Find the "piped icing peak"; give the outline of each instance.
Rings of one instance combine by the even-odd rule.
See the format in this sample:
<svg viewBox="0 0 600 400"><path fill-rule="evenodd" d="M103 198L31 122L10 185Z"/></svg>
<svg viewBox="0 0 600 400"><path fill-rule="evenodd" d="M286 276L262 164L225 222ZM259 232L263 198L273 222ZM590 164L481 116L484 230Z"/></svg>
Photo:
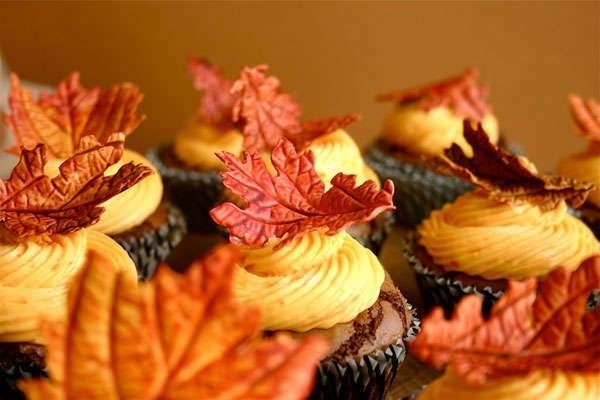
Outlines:
<svg viewBox="0 0 600 400"><path fill-rule="evenodd" d="M401 103L411 103L416 102L421 109L428 111L434 108L444 106L450 108L457 115L463 118L470 118L478 121L482 120L485 115L491 113L491 108L486 99L489 92L488 86L478 84L477 79L479 75L478 70L474 68L469 68L461 75L437 82L411 88L398 90L376 96L376 101L385 102L391 101Z"/></svg>
<svg viewBox="0 0 600 400"><path fill-rule="evenodd" d="M568 99L570 110L575 126L575 132L591 142L600 142L600 103L596 100L592 98L585 100L578 96L574 95L570 95Z"/></svg>
<svg viewBox="0 0 600 400"><path fill-rule="evenodd" d="M45 143L50 156L54 158L66 158L76 151L83 137L93 134L100 143L106 143L111 135L118 132L128 136L146 117L138 113L138 107L144 97L135 85L128 83L117 84L105 89L95 87L88 90L81 85L78 73L74 72L58 85L56 91L49 93L42 93L37 101L33 99L29 90L22 87L16 74L11 74L11 87L8 101L13 114L4 114L4 120L13 132L19 145L12 150L18 153L22 147L30 149L40 143Z"/></svg>
<svg viewBox="0 0 600 400"><path fill-rule="evenodd" d="M102 145L93 134L80 139L77 151L60 165L58 175L52 178L45 174L44 167L47 162L46 145L38 144L32 150L22 149L20 159L7 180L0 180L0 225L13 239L31 236L40 236L58 234L66 234L95 223L104 210L99 204L124 191L152 172L151 168L131 163L123 165L114 175L104 176L106 169L117 162L121 157L124 145L124 133L110 135Z"/></svg>
<svg viewBox="0 0 600 400"><path fill-rule="evenodd" d="M321 136L342 128L360 119L357 114L351 114L339 117L331 117L323 120L309 121L304 123L300 122L301 108L291 95L282 91L279 79L273 76L266 76L268 65L262 64L255 67L245 67L242 71L239 79L233 84L232 92L236 98L233 113L234 120L241 121L243 125L244 141L243 148L247 151L271 150L277 145L282 137L289 139L298 149L303 149L313 140Z"/></svg>
<svg viewBox="0 0 600 400"><path fill-rule="evenodd" d="M526 375L532 371L549 369L575 373L600 372L600 309L590 310L586 308L587 299L592 291L600 287L600 256L587 258L575 271L570 272L560 267L538 283L535 279L508 282L508 289L493 307L487 320L482 317L482 298L475 295L467 295L457 306L450 320L445 319L442 309L438 307L423 320L420 333L411 344L411 354L437 368L447 366L467 382L478 384L503 377Z"/></svg>
<svg viewBox="0 0 600 400"><path fill-rule="evenodd" d="M473 150L473 157L468 157L462 148L455 143L444 151L444 157L436 158L437 168L475 184L495 199L502 202L516 202L525 201L539 206L545 210L555 208L563 199L575 207L581 206L593 188L593 184L560 176L542 175L537 173L534 166L524 157L511 154L492 144L480 124L464 119L463 129L464 137Z"/></svg>
<svg viewBox="0 0 600 400"><path fill-rule="evenodd" d="M259 152L244 152L240 161L235 155L223 152L218 155L229 171L222 173L224 185L246 201L246 207L242 209L230 202L221 204L210 211L211 216L216 222L229 230L231 240L254 246L263 246L271 239L277 238L282 239L275 248L280 248L295 237L314 230L323 229L330 235L341 231L354 222L370 220L383 211L393 209L392 197L394 192L393 183L388 179L379 191L375 182L369 180L356 187L356 176L339 173L331 180L331 188L326 191L324 184L315 171L313 154L310 150L299 154L290 140L282 138L271 154L272 165L276 172L275 176L271 175Z"/></svg>

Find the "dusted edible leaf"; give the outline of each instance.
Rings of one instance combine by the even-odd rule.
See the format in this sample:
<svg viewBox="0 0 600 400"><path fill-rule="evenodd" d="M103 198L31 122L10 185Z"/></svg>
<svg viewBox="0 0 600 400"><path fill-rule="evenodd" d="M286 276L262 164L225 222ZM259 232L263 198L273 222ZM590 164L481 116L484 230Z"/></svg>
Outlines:
<svg viewBox="0 0 600 400"><path fill-rule="evenodd" d="M476 295L469 295L463 298L457 306L450 320L445 319L442 309L438 307L423 320L420 333L410 346L412 354L438 368L448 365L468 380L480 383L488 379L511 375L525 374L530 371L547 368L581 372L600 372L600 307L592 311L586 309L587 298L593 290L600 288L600 256L586 259L576 271L569 272L562 268L555 270L541 282L541 289L534 279L521 282L509 280L508 289L493 307L487 321L482 316L482 298Z"/></svg>
<svg viewBox="0 0 600 400"><path fill-rule="evenodd" d="M335 131L339 129L342 129L351 124L360 120L362 116L358 114L350 114L342 116L326 118L324 119L308 121L302 123L302 129L301 133L292 138L296 148L302 149L308 146L308 144L319 137Z"/></svg>
<svg viewBox="0 0 600 400"><path fill-rule="evenodd" d="M103 255L96 253L71 283L68 295L68 318L64 321L45 321L41 331L47 343L49 380L24 380L19 384L30 400L41 399L303 399L309 394L315 374L315 367L326 349L325 341L314 337L299 342L281 334L268 339L261 339L259 330L260 310L241 306L233 301L231 291L232 274L239 255L232 248L223 246L190 266L185 275L178 275L163 264L152 281L138 285L124 273L117 271Z"/></svg>
<svg viewBox="0 0 600 400"><path fill-rule="evenodd" d="M597 142L600 141L600 103L592 98L584 101L583 99L572 94L568 99L571 113L574 121L576 124L576 131L588 140Z"/></svg>
<svg viewBox="0 0 600 400"><path fill-rule="evenodd" d="M93 134L101 143L106 142L111 134L116 133L130 134L145 118L136 112L143 97L138 88L131 84L114 85L105 91L97 87L87 90L80 84L79 73L73 73L59 85L54 93L41 93L38 101L34 100L30 92L21 86L17 75L11 74L11 91L9 97L9 104L13 114L4 114L4 119L14 134L19 145L11 150L18 153L22 147L30 149L41 143L45 143L52 158L65 158L74 153L79 145L82 137Z"/></svg>
<svg viewBox="0 0 600 400"><path fill-rule="evenodd" d="M565 200L575 207L581 206L593 187L592 183L578 181L560 176L539 175L526 158L508 153L491 143L479 122L474 128L473 122L465 120L463 125L465 138L473 150L473 157L468 157L457 143L444 151L445 157L441 159L442 165L440 169L473 183L483 189L499 201L515 201L524 200L538 205L543 209L553 209L560 201Z"/></svg>
<svg viewBox="0 0 600 400"><path fill-rule="evenodd" d="M402 103L409 103L416 102L420 108L428 111L434 108L442 106L449 107L458 116L479 121L487 114L492 111L486 100L490 89L486 86L477 84L477 79L479 75L478 70L471 68L465 71L462 75L438 82L408 89L399 90L376 96L376 101L392 101Z"/></svg>
<svg viewBox="0 0 600 400"><path fill-rule="evenodd" d="M326 193L324 185L315 171L313 154L310 150L299 155L290 141L283 138L272 152L271 159L276 175L270 174L260 154L244 152L241 160L226 152L217 154L229 170L222 174L224 185L247 201L247 208L241 209L232 203L223 203L212 209L210 214L215 221L229 230L231 241L240 241L253 246L262 246L271 238L282 238L275 248L279 248L300 234L317 229L327 228L327 234L335 234L355 222L369 220L385 210L393 209L392 198L394 189L391 181L387 180L380 191L374 181L368 181L356 187L356 176L339 173L330 181L332 186Z"/></svg>
<svg viewBox="0 0 600 400"><path fill-rule="evenodd" d="M67 159L60 165L58 175L51 178L44 173L44 167L47 161L45 146L39 143L33 150L23 149L18 163L13 170L8 180L0 180L0 224L12 234L18 237L37 235L65 234L90 225L96 222L104 210L100 204L130 187L152 172L150 168L130 163L123 165L114 175L104 176L105 170L119 160L123 151L124 134L113 134L104 145L99 143L94 136L85 136L80 143L80 151Z"/></svg>
<svg viewBox="0 0 600 400"><path fill-rule="evenodd" d="M231 91L232 84L224 77L220 68L203 59L197 58L190 58L187 63L187 70L193 76L195 89L202 92L202 99L197 111L197 116L199 120L220 129L227 129L233 127L232 113L234 101L234 97Z"/></svg>

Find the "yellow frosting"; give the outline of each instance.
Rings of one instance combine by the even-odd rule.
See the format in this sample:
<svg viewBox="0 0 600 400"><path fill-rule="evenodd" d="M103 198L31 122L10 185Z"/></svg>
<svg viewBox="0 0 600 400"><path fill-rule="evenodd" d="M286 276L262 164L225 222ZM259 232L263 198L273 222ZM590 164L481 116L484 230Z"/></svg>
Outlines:
<svg viewBox="0 0 600 400"><path fill-rule="evenodd" d="M55 235L51 244L41 244L31 241L25 241L14 244L0 244L0 342L40 342L38 324L40 317L55 319L61 317L65 311L65 304L68 280L84 265L89 252L95 252L109 258L115 268L126 270L133 279L137 279L137 273L134 265L126 252L114 241L103 233L82 229L68 235Z"/></svg>
<svg viewBox="0 0 600 400"><path fill-rule="evenodd" d="M321 231L313 231L296 238L290 243L277 251L273 251L272 244L263 248L242 247L244 261L236 270L233 289L236 297L243 303L254 305L261 308L263 312L263 328L269 330L292 330L302 332L315 328L328 328L336 324L348 322L353 319L362 311L374 304L379 295L379 291L384 279L384 270L376 256L345 232L330 236Z"/></svg>
<svg viewBox="0 0 600 400"><path fill-rule="evenodd" d="M243 140L242 134L236 130L231 130L224 132L215 129L207 125L198 124L194 119L188 123L187 127L177 134L174 139L174 151L177 157L189 166L203 170L224 170L224 166L214 153L222 151L226 151L237 155L241 152Z"/></svg>
<svg viewBox="0 0 600 400"><path fill-rule="evenodd" d="M583 181L591 182L595 184L596 189L588 196L587 201L597 207L600 207L600 146L590 146L589 148L582 152L570 156L560 162L558 168L558 174Z"/></svg>
<svg viewBox="0 0 600 400"><path fill-rule="evenodd" d="M420 242L427 250L436 264L449 271L458 271L491 279L506 278L520 280L545 275L557 266L563 266L571 270L575 269L588 256L599 253L599 245L593 234L582 222L568 214L564 202L552 210L544 212L539 207L526 203L518 205L499 203L478 192L471 192L461 196L453 203L445 205L442 209L434 211L419 227Z"/></svg>
<svg viewBox="0 0 600 400"><path fill-rule="evenodd" d="M313 151L315 158L315 170L325 184L327 189L330 185L330 181L337 173L342 172L346 174L352 174L357 176L357 184L360 184L369 179L379 183L377 176L364 162L359 148L350 135L348 135L343 129L339 129L328 134L322 136L313 141L308 148Z"/></svg>
<svg viewBox="0 0 600 400"><path fill-rule="evenodd" d="M463 137L463 118L455 114L450 108L443 106L436 107L428 111L423 110L415 103L410 104L397 104L391 113L387 115L383 123L382 136L386 142L401 147L410 153L418 155L433 156L441 154L443 150L456 142L469 156L473 152ZM488 114L481 121L484 130L488 135L492 143L497 143L499 138L498 122L494 115Z"/></svg>
<svg viewBox="0 0 600 400"><path fill-rule="evenodd" d="M546 400L593 400L600 399L600 373L585 373L565 372L554 370L540 370L521 376L508 377L491 380L481 385L469 384L448 369L442 377L432 383L419 395L418 400L471 400L475 399L484 400L531 400L535 399Z"/></svg>

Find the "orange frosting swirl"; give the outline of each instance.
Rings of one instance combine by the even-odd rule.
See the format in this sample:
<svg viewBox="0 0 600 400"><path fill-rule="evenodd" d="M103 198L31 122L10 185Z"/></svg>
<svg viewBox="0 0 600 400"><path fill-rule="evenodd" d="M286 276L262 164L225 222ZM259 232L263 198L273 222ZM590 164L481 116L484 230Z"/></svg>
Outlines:
<svg viewBox="0 0 600 400"><path fill-rule="evenodd" d="M40 244L33 241L23 241L11 244L6 243L0 244L0 308L0 342L40 342L38 327L40 317L55 319L64 315L68 280L85 264L89 252L96 252L110 259L114 267L126 270L133 278L137 278L137 273L134 265L126 252L114 241L102 233L89 230L82 229L68 235L55 235L50 244Z"/></svg>
<svg viewBox="0 0 600 400"><path fill-rule="evenodd" d="M520 280L544 275L558 266L563 266L571 270L575 269L585 258L600 252L599 245L592 232L580 221L567 213L567 208L564 202L553 210L543 211L538 207L527 203L517 204L498 203L479 192L471 192L461 196L453 203L445 205L442 209L434 211L419 227L420 242L431 256L436 264L449 271L457 271L490 279L508 278Z"/></svg>
<svg viewBox="0 0 600 400"><path fill-rule="evenodd" d="M558 174L583 181L592 182L596 186L595 190L591 192L586 201L600 208L600 145L590 146L585 151L574 154L560 161L558 167Z"/></svg>
<svg viewBox="0 0 600 400"><path fill-rule="evenodd" d="M575 399L580 400L591 400L600 398L600 373L585 373L565 372L554 370L543 370L535 371L523 376L506 377L490 380L484 384L480 385L469 384L459 377L451 370L447 370L442 377L433 382L419 395L418 400L471 400L475 399L486 400L530 400L534 399L555 400Z"/></svg>

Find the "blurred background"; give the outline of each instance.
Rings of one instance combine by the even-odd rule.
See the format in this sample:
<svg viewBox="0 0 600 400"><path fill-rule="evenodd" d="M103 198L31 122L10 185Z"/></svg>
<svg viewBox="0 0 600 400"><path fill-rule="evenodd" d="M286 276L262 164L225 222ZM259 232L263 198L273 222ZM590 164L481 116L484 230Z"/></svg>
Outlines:
<svg viewBox="0 0 600 400"><path fill-rule="evenodd" d="M195 2L43 3L2 1L0 5L0 50L6 67L26 80L54 85L73 70L80 70L85 87L130 81L140 86L146 95L142 108L148 118L128 140L129 146L142 150L158 142L168 141L194 111L198 97L184 68L185 60L191 56L203 56L221 65L230 78L237 77L241 66L265 63L302 104L307 119L359 111L364 117L363 121L350 127L349 131L363 148L377 136L382 117L391 105L374 103L374 96L378 93L428 82L461 73L468 65L480 68L481 81L491 86L490 99L505 135L523 145L528 156L543 170L552 170L560 157L584 147L584 141L573 135L566 100L567 93L576 93L586 97L600 97L600 1L538 2L372 2ZM0 98L6 99L6 87L0 84Z"/></svg>

